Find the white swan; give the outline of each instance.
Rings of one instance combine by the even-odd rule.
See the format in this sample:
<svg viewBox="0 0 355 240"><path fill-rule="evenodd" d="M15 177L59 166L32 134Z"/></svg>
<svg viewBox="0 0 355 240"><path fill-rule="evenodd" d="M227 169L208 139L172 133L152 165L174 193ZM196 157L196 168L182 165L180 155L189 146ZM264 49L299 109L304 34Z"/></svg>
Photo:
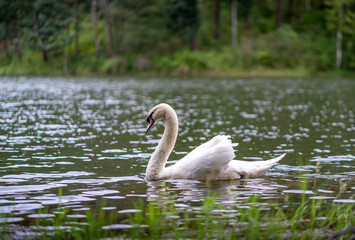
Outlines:
<svg viewBox="0 0 355 240"><path fill-rule="evenodd" d="M251 162L247 161L233 160L235 156L233 147L239 144L233 144L228 136L220 135L213 138L209 141L199 146L173 165L165 168L167 160L174 147L177 138L178 130L178 118L173 108L167 104L163 103L152 108L149 112L146 119L149 124L147 128L146 133L150 130L154 123L161 119L165 119L165 128L164 133L158 145L150 159L146 171L146 180L171 179L186 179L209 180L224 180L257 177L264 175L273 165L283 158L287 154L284 154L276 158L265 161L255 161Z"/></svg>

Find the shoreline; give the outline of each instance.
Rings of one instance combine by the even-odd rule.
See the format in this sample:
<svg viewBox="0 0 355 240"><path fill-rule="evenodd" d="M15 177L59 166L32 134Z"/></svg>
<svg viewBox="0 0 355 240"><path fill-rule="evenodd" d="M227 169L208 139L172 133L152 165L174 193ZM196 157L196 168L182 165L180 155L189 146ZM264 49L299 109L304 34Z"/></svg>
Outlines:
<svg viewBox="0 0 355 240"><path fill-rule="evenodd" d="M49 73L45 71L41 73L35 73L30 71L26 71L19 73L18 72L0 73L0 77L19 77L23 76L38 77L120 77L124 78L126 77L149 78L155 77L160 78L247 78L245 79L252 78L355 78L355 72L338 70L331 71L317 72L313 73L307 70L289 69L257 69L255 70L227 71L226 72L218 71L207 71L173 72L166 72L148 71L117 73L87 72L64 73L56 72Z"/></svg>

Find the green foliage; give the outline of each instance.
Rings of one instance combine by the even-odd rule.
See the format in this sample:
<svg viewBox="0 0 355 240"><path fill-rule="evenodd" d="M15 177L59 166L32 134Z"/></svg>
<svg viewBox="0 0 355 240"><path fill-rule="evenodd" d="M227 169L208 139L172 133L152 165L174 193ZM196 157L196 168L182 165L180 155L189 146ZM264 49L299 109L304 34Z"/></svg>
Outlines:
<svg viewBox="0 0 355 240"><path fill-rule="evenodd" d="M207 198L203 204L201 212L199 212L199 218L195 218L193 213L185 213L182 217L180 212L175 208L173 203L161 207L151 203L146 207L147 211L143 212L139 211L130 218L130 224L138 226L148 226L130 230L132 236L139 239L148 237L152 239L167 238L189 238L194 237L197 233L199 239L228 239L237 237L242 237L246 239L282 239L287 236L293 239L298 239L302 236L307 238L312 236L321 238L328 235L330 231L337 231L351 226L355 220L353 214L354 212L353 205L340 205L334 204L329 207L325 207L323 202L316 202L316 200L304 201L298 206L291 206L288 208L282 208L277 205L269 206L265 208L260 205L260 198L254 196L249 199L250 203L248 206L241 208L235 207L239 213L236 215L231 214L219 216L216 212L225 211L225 207L216 203L216 200L212 197ZM145 209L142 205L138 209Z"/></svg>
<svg viewBox="0 0 355 240"><path fill-rule="evenodd" d="M344 67L350 69L355 69L355 23L355 14L353 10L355 6L355 0L326 0L325 3L327 7L326 14L326 21L328 30L335 36L337 32L343 32L343 54L344 52L343 63Z"/></svg>
<svg viewBox="0 0 355 240"><path fill-rule="evenodd" d="M346 204L332 203L314 199L309 199L303 194L300 202L286 198L285 206L263 202L261 197L256 195L252 196L244 202L233 205L222 205L213 195L206 198L200 205L190 206L183 210L178 207L175 201L161 203L159 200L147 203L141 201L135 202L135 212L123 215L114 211L105 211L106 202L102 201L93 209L84 211L85 217L73 222L68 216L73 211L69 208L64 208L58 205L54 214L50 208L39 209L37 213L42 214L49 214L48 218L34 219L32 231L37 231L41 239L97 239L115 237L121 239L184 239L188 238L209 239L233 239L237 238L250 239L282 239L286 238L293 239L308 238L322 239L332 233L340 231L355 225L355 205L350 203ZM2 221L0 232L0 236L11 238L11 233L7 232L8 226L12 229L12 225ZM351 235L351 230L341 236L345 239ZM115 227L121 224L125 229ZM302 188L307 188L306 183Z"/></svg>
<svg viewBox="0 0 355 240"><path fill-rule="evenodd" d="M19 1L5 0L1 0L0 3L0 40L6 40L9 38L14 37L17 33L19 31L19 27L18 22L14 20L17 19L17 14L21 7L21 2Z"/></svg>
<svg viewBox="0 0 355 240"><path fill-rule="evenodd" d="M266 34L259 38L252 40L247 38L242 40L240 45L236 50L231 47L226 47L218 50L193 51L185 50L177 52L172 55L161 56L157 61L156 67L158 71L166 72L173 71L184 73L203 71L232 72L238 70L258 68L277 69L284 69L301 68L308 69L313 72L331 70L334 66L333 59L336 52L332 47L336 42L325 37L319 37L315 39L311 39L307 34L299 34L286 24L284 27L277 30L277 31Z"/></svg>
<svg viewBox="0 0 355 240"><path fill-rule="evenodd" d="M62 67L61 62L56 61L53 59L51 59L46 62L42 61L43 56L39 53L28 50L24 50L22 54L22 58L20 61L16 56L7 57L6 62L8 64L1 66L0 64L0 75L14 75L12 74L19 75L58 75L62 74Z"/></svg>
<svg viewBox="0 0 355 240"><path fill-rule="evenodd" d="M134 73L194 74L204 73L234 75L249 72L251 76L256 73L279 72L288 72L312 74L336 69L335 59L336 43L336 32L340 29L343 34L343 68L347 71L355 71L355 13L350 10L355 8L355 0L326 1L322 4L310 0L312 8L305 11L304 7L294 8L283 4L284 22L282 27L276 28L275 6L268 1L256 1L238 0L238 48L231 47L231 24L230 1L222 0L217 1L159 0L147 1L133 0L111 0L107 9L112 34L113 54L105 52L107 21L103 17L102 3L98 0L98 28L101 51L100 56L96 56L90 2L82 0L63 1L51 0L20 1L0 0L0 74L59 74L63 71L64 59L69 73L78 74L109 74ZM219 32L219 39L214 36L216 28ZM343 19L338 16L343 9Z"/></svg>
<svg viewBox="0 0 355 240"><path fill-rule="evenodd" d="M168 13L167 23L167 27L172 33L180 36L183 41L188 43L193 47L198 29L199 25L199 21L197 5L196 0L173 0L170 1L167 9Z"/></svg>
<svg viewBox="0 0 355 240"><path fill-rule="evenodd" d="M68 31L69 26L73 21L69 5L65 1L56 2L49 0L37 0L32 3L32 10L27 16L21 19L21 21L23 36L22 40L25 47L43 52L44 60L48 61L48 52L55 49L60 49L63 47L68 45L73 37L65 32Z"/></svg>
<svg viewBox="0 0 355 240"><path fill-rule="evenodd" d="M167 31L165 25L167 14L161 9L166 9L166 4L164 0L147 1L117 0L112 2L111 7L112 7L111 12L113 23L114 46L116 51L121 54L126 54L132 52L140 52L155 51L159 46L163 42Z"/></svg>
<svg viewBox="0 0 355 240"><path fill-rule="evenodd" d="M98 71L109 74L116 73L125 72L126 68L125 67L125 62L123 61L119 58L107 58L100 67L100 70Z"/></svg>

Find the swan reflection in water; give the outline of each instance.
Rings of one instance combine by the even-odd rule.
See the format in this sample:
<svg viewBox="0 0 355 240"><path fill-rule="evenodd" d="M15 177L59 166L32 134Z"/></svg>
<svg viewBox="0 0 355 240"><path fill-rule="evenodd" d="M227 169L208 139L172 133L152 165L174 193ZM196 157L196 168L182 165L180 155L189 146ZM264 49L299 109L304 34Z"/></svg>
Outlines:
<svg viewBox="0 0 355 240"><path fill-rule="evenodd" d="M253 195L258 195L266 199L276 199L280 198L280 193L282 188L287 188L286 186L280 185L273 181L266 178L253 178L255 179L223 181L208 181L188 180L184 179L180 180L169 180L147 181L147 197L148 201L157 201L163 203L172 201L179 202L202 202L209 196L213 196L217 198L215 199L225 205L231 205L237 202L241 202Z"/></svg>

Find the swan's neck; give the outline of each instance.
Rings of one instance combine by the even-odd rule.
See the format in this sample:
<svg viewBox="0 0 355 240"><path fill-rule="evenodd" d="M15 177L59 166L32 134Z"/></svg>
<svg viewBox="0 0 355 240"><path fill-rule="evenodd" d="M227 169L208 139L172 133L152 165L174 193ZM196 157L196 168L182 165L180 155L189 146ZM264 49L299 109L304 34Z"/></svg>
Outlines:
<svg viewBox="0 0 355 240"><path fill-rule="evenodd" d="M171 111L167 111L165 117L165 129L162 137L157 147L151 157L148 164L146 171L146 178L152 180L159 179L159 175L164 169L168 158L174 147L176 140L178 132L178 120L175 111L171 109Z"/></svg>

